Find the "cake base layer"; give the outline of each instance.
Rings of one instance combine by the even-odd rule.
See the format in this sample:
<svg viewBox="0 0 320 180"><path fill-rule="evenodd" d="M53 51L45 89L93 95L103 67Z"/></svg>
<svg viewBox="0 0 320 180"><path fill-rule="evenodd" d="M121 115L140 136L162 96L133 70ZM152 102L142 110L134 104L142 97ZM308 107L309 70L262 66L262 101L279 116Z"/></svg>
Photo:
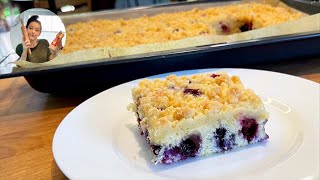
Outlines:
<svg viewBox="0 0 320 180"><path fill-rule="evenodd" d="M157 164L158 163L165 164L169 164L183 160L184 160L190 157L204 156L212 154L217 153L225 152L236 148L241 147L263 141L270 137L265 133L265 129L264 127L268 119L259 123L254 119L249 119L245 118L247 119L242 119L236 122L235 126L233 126L237 128L229 128L223 125L213 128L209 126L205 127L201 127L199 130L195 129L193 133L189 135L182 139L178 145L174 146L159 145L150 143L148 135L148 131L143 132L140 127L141 134L144 135L154 155L153 161Z"/></svg>

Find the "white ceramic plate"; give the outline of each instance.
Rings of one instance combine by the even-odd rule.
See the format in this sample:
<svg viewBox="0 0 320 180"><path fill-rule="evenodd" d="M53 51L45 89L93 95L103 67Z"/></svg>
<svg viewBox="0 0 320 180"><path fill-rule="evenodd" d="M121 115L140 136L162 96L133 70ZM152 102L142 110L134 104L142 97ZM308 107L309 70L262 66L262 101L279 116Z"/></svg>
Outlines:
<svg viewBox="0 0 320 180"><path fill-rule="evenodd" d="M231 75L239 75L245 86L252 89L261 96L267 109L270 113L270 118L266 126L266 130L270 137L267 141L259 144L253 145L229 152L200 158L190 158L184 161L170 165L155 165L151 163L151 153L148 149L146 144L138 129L136 119L133 113L127 111L126 107L131 101L131 88L136 85L137 81L129 82L107 90L91 98L80 105L67 115L56 130L53 141L53 155L59 167L68 178L75 179L103 179L124 178L137 179L166 178L197 179L201 178L216 179L300 179L310 180L319 178L319 108L320 88L319 84L293 76L277 73L264 71L243 69L208 69L204 70L197 70L176 72L177 75L188 75L197 73L226 71ZM155 77L164 77L169 74L164 74Z"/></svg>

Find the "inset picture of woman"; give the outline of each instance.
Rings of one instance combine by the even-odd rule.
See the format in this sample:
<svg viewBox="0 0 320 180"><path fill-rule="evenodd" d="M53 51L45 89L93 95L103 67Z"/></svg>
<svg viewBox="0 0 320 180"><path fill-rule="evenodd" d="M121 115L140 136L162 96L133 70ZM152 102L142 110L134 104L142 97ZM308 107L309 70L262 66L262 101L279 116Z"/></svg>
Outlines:
<svg viewBox="0 0 320 180"><path fill-rule="evenodd" d="M33 63L43 63L51 60L58 56L59 53L62 49L65 42L65 28L60 18L50 11L43 9L32 9L26 11L19 16L21 25L19 30L17 26L14 33L16 36L11 35L12 41L12 45L17 44L15 48L16 53L20 56L20 60L24 60ZM20 43L19 40L19 36L20 38Z"/></svg>

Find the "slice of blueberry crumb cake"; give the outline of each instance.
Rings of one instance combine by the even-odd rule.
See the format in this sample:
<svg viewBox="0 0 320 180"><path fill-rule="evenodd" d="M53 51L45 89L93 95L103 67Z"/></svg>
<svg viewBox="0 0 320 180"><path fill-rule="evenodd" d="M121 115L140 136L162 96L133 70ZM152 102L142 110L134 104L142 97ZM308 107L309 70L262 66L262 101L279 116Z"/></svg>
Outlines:
<svg viewBox="0 0 320 180"><path fill-rule="evenodd" d="M268 139L268 135L265 132L265 125L269 115L266 111L260 98L250 89L246 89L240 80L238 76L229 76L225 73L217 74L199 74L188 76L181 76L171 75L163 79L156 79L152 81L147 79L142 80L132 90L133 103L129 105L129 109L136 113L138 125L154 155L153 161L156 163L168 164L180 161L190 157L203 156L215 153L224 152L239 147L259 142Z"/></svg>

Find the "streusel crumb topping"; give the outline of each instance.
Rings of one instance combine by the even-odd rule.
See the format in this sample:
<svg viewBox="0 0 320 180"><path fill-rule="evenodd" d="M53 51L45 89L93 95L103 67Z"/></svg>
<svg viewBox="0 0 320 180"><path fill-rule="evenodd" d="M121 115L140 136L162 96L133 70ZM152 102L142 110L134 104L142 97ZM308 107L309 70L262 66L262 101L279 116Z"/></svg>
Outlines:
<svg viewBox="0 0 320 180"><path fill-rule="evenodd" d="M238 76L233 76L229 77L225 72L220 74L200 74L189 76L184 76L178 77L175 75L170 75L164 80L160 79L156 79L153 81L146 79L139 82L138 87L133 88L132 92L135 103L141 116L151 118L161 124L170 121L180 121L184 119L191 118L200 115L204 115L210 113L217 113L238 107L247 107L255 109L260 107L262 103L259 97L251 90L244 87Z"/></svg>
<svg viewBox="0 0 320 180"><path fill-rule="evenodd" d="M232 4L224 6L212 7L205 9L195 8L191 10L172 13L163 13L152 16L142 16L138 18L109 20L107 19L99 19L86 22L79 22L74 24L68 25L67 29L68 38L65 46L62 52L67 53L90 48L113 47L130 47L138 45L154 43L160 43L192 37L209 35L228 34L240 33L244 30L256 29L278 24L297 19L302 17L302 13L296 12L288 8L273 6L268 4L254 3L250 3Z"/></svg>

